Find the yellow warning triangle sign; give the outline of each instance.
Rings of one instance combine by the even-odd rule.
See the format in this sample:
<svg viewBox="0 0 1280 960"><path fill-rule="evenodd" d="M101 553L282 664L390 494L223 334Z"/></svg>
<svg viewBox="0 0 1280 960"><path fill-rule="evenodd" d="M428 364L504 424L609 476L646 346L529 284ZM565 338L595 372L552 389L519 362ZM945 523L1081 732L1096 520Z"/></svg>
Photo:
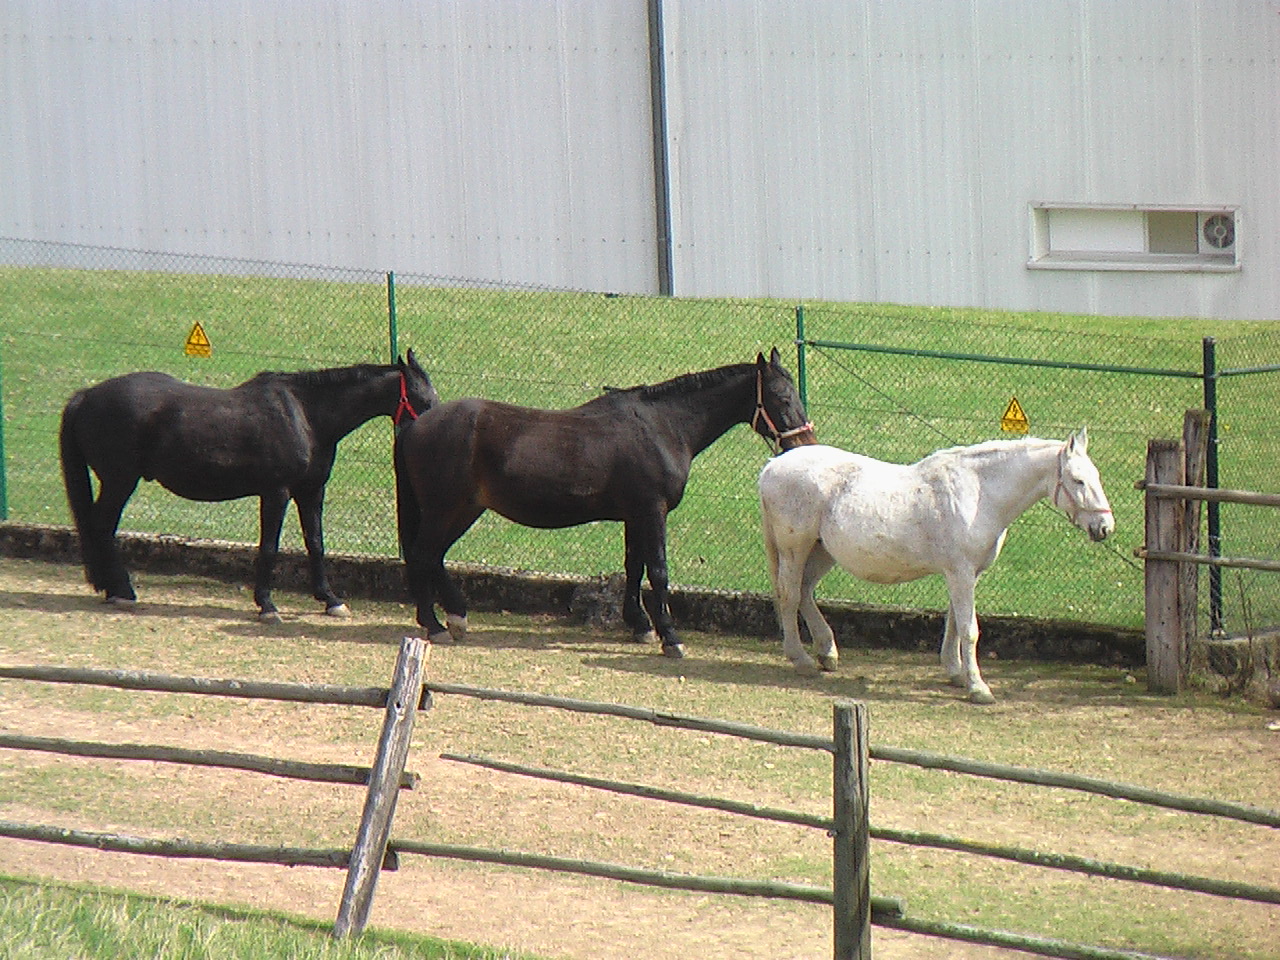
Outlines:
<svg viewBox="0 0 1280 960"><path fill-rule="evenodd" d="M186 339L184 351L187 355L205 358L210 358L212 354L212 345L201 325L197 320Z"/></svg>
<svg viewBox="0 0 1280 960"><path fill-rule="evenodd" d="M1015 396L1010 401L1001 419L1001 428L1003 432L1025 434L1029 432L1029 421L1026 414Z"/></svg>

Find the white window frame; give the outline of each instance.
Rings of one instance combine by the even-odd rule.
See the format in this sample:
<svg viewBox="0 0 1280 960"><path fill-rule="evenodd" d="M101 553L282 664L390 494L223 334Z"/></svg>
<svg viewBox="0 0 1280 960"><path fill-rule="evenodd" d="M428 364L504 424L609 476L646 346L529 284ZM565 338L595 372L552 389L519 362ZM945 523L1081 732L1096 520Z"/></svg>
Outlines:
<svg viewBox="0 0 1280 960"><path fill-rule="evenodd" d="M1097 204L1065 202L1034 202L1029 205L1030 251L1027 268L1039 270L1237 273L1241 268L1241 223L1239 207L1215 205ZM1224 214L1232 217L1235 229L1234 242L1228 251L1199 249L1197 253L1159 253L1150 251L1146 217L1147 213L1184 213L1196 215L1198 226L1207 215ZM1055 215L1071 246L1054 247L1051 227ZM1093 243L1088 240L1091 219L1095 220Z"/></svg>

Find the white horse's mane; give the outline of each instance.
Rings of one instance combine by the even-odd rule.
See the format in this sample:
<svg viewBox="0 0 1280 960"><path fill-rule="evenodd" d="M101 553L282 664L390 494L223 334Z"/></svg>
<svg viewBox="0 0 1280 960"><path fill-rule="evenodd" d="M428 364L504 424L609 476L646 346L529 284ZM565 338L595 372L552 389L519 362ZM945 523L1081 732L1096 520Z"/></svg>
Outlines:
<svg viewBox="0 0 1280 960"><path fill-rule="evenodd" d="M1008 439L995 439L984 441L971 445L963 445L940 449L928 455L925 459L942 456L967 456L978 457L1006 451L1019 447L1028 447L1061 446L1064 441L1031 437L1020 437Z"/></svg>

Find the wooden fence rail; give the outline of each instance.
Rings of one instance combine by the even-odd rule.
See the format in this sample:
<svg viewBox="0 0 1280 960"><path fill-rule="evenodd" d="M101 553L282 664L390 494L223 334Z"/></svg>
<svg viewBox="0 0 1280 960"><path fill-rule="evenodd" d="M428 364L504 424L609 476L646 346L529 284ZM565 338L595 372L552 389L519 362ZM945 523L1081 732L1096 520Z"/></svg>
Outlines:
<svg viewBox="0 0 1280 960"><path fill-rule="evenodd" d="M1207 566L1213 571L1228 568L1280 572L1280 561L1248 557L1222 557L1215 548L1208 555L1199 551L1199 504L1205 502L1280 508L1280 494L1213 488L1199 486L1207 436L1207 412L1187 411L1183 440L1154 439L1149 442L1144 479L1135 485L1145 493L1144 545L1134 553L1144 561L1145 622L1148 686L1155 693L1179 693L1189 681L1192 649L1198 637L1198 566ZM1215 579L1211 576L1211 596Z"/></svg>
<svg viewBox="0 0 1280 960"><path fill-rule="evenodd" d="M319 849L135 837L0 820L0 836L156 856L347 868L348 877L335 928L336 937L361 931L366 921L379 871L398 869L398 858L386 843L398 791L416 787L421 778L404 770L414 715L431 704L430 696L421 690L426 648L421 638L407 637L403 640L390 688L381 688L180 677L141 672L40 666L0 666L0 678L104 686L141 691L210 695L319 704L383 707L387 714L372 768L335 764L306 763L256 755L145 744L117 744L0 734L0 747L100 758L137 759L236 769L307 780L368 785L365 808L353 849Z"/></svg>
<svg viewBox="0 0 1280 960"><path fill-rule="evenodd" d="M370 784L355 850L313 850L151 840L0 821L0 835L132 852L348 867L348 878L334 935L358 933L366 921L380 869L395 869L400 852L608 877L648 885L707 892L802 900L832 905L835 957L870 957L869 924L934 936L1014 948L1047 956L1091 960L1139 960L1149 955L908 916L902 900L869 895L869 838L996 857L1017 862L1266 903L1280 903L1279 890L962 840L958 838L871 827L867 815L867 759L1104 795L1142 803L1280 828L1280 811L1168 793L1076 775L991 763L924 751L868 745L863 704L835 703L832 738L820 737L608 703L422 681L425 656L421 640L405 638L392 689L165 677L135 672L46 667L0 667L0 678L95 684L135 689L383 707L388 712L373 768L305 765L242 754L139 745L109 745L5 735L0 746L84 755L133 757L234 767L285 776L351 777L342 781ZM418 779L402 770L416 708L431 706L434 694L449 694L617 717L831 753L833 765L833 816L825 817L678 791L514 764L480 757L444 754L445 759L521 774L820 829L833 836L833 887L681 874L513 851L430 843L390 837L397 790L411 788Z"/></svg>
<svg viewBox="0 0 1280 960"><path fill-rule="evenodd" d="M1164 871L1160 871L1070 855L1047 853L1011 846L976 842L940 834L882 828L870 825L869 838L911 845L968 853L1036 866L1258 902L1280 904L1280 889ZM834 829L835 819L794 811L766 807L739 801L522 765L484 757L441 753L442 759L535 778L707 809L714 809L760 819L830 830ZM895 908L899 901L873 898L873 912L886 916L905 912L905 907ZM1280 823L1280 813L1271 812L1271 818ZM1202 801L1200 806L1213 806L1214 802ZM1165 802L1152 805L1169 806Z"/></svg>
<svg viewBox="0 0 1280 960"><path fill-rule="evenodd" d="M865 754L870 758L1028 784L1077 790L1172 809L1280 828L1280 811L1170 793L1078 775L999 764L925 751L869 745ZM836 904L836 892L856 889L837 874L831 889L649 871L615 864L559 858L519 852L393 838L390 847L397 852L587 874L650 885L700 891L797 899ZM1280 903L1280 890L997 845L986 845L945 836L885 830L868 825L863 837L978 854L1033 865L1258 902ZM839 739L792 734L749 725L690 717L615 704L457 685L429 683L430 692L633 719L663 725L836 753ZM863 898L869 923L920 934L1004 947L1070 960L1158 960L1148 954L912 917L900 899L868 896ZM838 832L837 820L708 796L533 767L488 758L445 753L442 758L512 773ZM835 956L866 956L870 953L840 953L849 942L836 937ZM870 863L865 847L847 862ZM836 905L837 920L849 910Z"/></svg>

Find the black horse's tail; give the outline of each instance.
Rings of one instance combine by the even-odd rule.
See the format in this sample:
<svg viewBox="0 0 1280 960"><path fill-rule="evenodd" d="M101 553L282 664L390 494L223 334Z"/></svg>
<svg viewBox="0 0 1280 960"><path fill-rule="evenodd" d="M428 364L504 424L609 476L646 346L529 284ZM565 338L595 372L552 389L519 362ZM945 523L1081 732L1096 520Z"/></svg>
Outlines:
<svg viewBox="0 0 1280 960"><path fill-rule="evenodd" d="M75 422L83 400L82 394L76 393L68 402L62 414L59 437L61 466L67 499L77 532L87 580L97 589L106 589L100 582L97 560L90 535L91 513L94 499L87 460L76 436Z"/></svg>
<svg viewBox="0 0 1280 960"><path fill-rule="evenodd" d="M411 552L419 528L420 510L406 464L402 430L396 437L393 450L393 458L396 488L397 527L401 557L406 559Z"/></svg>

